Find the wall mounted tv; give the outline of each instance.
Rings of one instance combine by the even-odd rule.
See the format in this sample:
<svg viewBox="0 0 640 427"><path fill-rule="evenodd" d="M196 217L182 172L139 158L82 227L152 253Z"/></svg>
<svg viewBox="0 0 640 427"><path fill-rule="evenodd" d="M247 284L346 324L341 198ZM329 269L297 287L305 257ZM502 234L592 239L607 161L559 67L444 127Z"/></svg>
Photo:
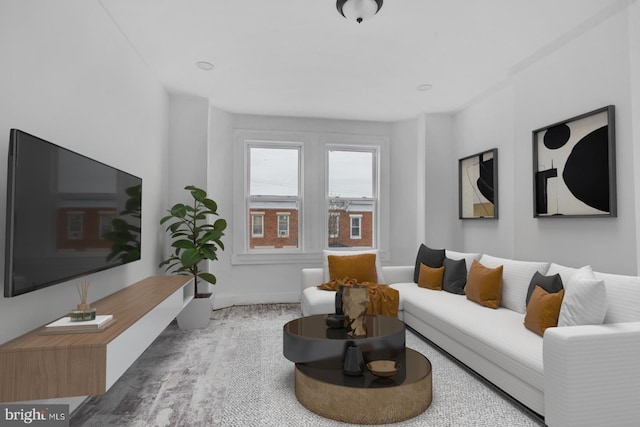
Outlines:
<svg viewBox="0 0 640 427"><path fill-rule="evenodd" d="M11 129L8 162L6 240L4 285L4 297L12 297L140 259L141 253L141 213L142 179L19 130Z"/></svg>

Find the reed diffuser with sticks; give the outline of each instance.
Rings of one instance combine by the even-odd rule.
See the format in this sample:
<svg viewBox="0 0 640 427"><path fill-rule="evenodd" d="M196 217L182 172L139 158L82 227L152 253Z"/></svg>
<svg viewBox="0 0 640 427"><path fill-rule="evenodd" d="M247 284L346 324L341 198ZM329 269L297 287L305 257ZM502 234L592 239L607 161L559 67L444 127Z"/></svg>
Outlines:
<svg viewBox="0 0 640 427"><path fill-rule="evenodd" d="M83 282L76 284L76 286L80 300L80 302L77 306L77 309L70 313L70 317L72 321L83 321L94 320L96 315L96 309L91 307L88 302L88 298L89 282L83 280Z"/></svg>

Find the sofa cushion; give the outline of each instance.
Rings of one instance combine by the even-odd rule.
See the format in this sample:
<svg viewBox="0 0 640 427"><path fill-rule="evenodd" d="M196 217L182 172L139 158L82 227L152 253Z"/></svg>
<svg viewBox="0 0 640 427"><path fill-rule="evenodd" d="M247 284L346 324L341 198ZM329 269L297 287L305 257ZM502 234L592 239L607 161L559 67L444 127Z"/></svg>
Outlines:
<svg viewBox="0 0 640 427"><path fill-rule="evenodd" d="M377 283L377 275L375 262L376 258L376 254L363 254L347 256L331 255L327 256L330 280L340 280L347 277L356 280L360 283L366 282Z"/></svg>
<svg viewBox="0 0 640 427"><path fill-rule="evenodd" d="M563 284L566 284L572 275L578 270L577 268L569 267L554 263L550 263L548 271L547 269L546 275L552 275L559 274L562 280Z"/></svg>
<svg viewBox="0 0 640 427"><path fill-rule="evenodd" d="M596 278L604 281L607 299L607 311L605 316L604 323L633 322L640 321L640 277L594 272Z"/></svg>
<svg viewBox="0 0 640 427"><path fill-rule="evenodd" d="M456 260L446 257L444 261L444 270L443 283L442 287L445 291L461 295L465 295L465 287L467 280L467 268L465 259L458 259Z"/></svg>
<svg viewBox="0 0 640 427"><path fill-rule="evenodd" d="M442 290L443 282L443 275L446 267L433 268L428 266L424 264L420 264L420 271L418 283L419 287L436 290Z"/></svg>
<svg viewBox="0 0 640 427"><path fill-rule="evenodd" d="M371 250L363 250L359 251L343 250L339 251L333 250L323 250L323 274L324 278L323 281L327 282L331 280L330 278L328 262L328 255L347 256L365 254L375 254L376 258L375 263L376 267L377 283L383 284L387 282L385 282L379 254L377 249L373 249Z"/></svg>
<svg viewBox="0 0 640 427"><path fill-rule="evenodd" d="M528 306L531 296L536 286L539 286L548 293L556 293L563 289L563 285L562 280L559 274L555 274L551 276L546 276L541 274L540 272L536 271L531 279L528 290L526 298L526 305Z"/></svg>
<svg viewBox="0 0 640 427"><path fill-rule="evenodd" d="M413 287L403 287L400 292L405 294L404 308L406 324L419 330L413 323L415 317L449 338L458 342L473 355L468 357L482 358L516 376L539 390L543 390L544 384L542 354L543 338L523 327L524 315L502 307L490 310L467 299L463 296L419 288L414 283ZM485 361L478 361L482 366Z"/></svg>
<svg viewBox="0 0 640 427"><path fill-rule="evenodd" d="M533 292L527 306L527 310L524 321L524 324L526 328L542 336L547 328L557 326L561 305L564 294L564 288L555 293L549 293L539 285L535 285Z"/></svg>
<svg viewBox="0 0 640 427"><path fill-rule="evenodd" d="M607 297L607 311L605 316L604 323L631 322L640 321L640 277L596 272L594 272L595 277L604 281ZM552 263L547 274L559 273L564 283L579 269Z"/></svg>
<svg viewBox="0 0 640 427"><path fill-rule="evenodd" d="M487 307L496 309L500 304L502 291L502 277L503 269L501 265L495 268L490 268L483 265L479 262L474 260L470 269L465 291L466 297L470 300Z"/></svg>
<svg viewBox="0 0 640 427"><path fill-rule="evenodd" d="M465 264L467 273L467 275L469 271L473 260L480 260L482 254L478 253L469 253L452 251L447 249L445 252L445 257L454 260L461 260L461 259L465 260Z"/></svg>
<svg viewBox="0 0 640 427"><path fill-rule="evenodd" d="M418 283L420 272L420 266L423 264L433 268L438 268L443 266L443 262L445 255L445 249L432 249L423 244L421 244L418 251L415 264L414 277L414 282Z"/></svg>
<svg viewBox="0 0 640 427"><path fill-rule="evenodd" d="M561 308L558 322L558 326L571 326L580 325L599 324L603 323L607 310L607 296L604 281L596 278L590 266L586 266L577 270L569 279L565 286L565 293Z"/></svg>
<svg viewBox="0 0 640 427"><path fill-rule="evenodd" d="M505 307L520 313L524 314L526 310L526 297L530 281L536 270L542 274L546 274L549 266L548 262L539 262L521 261L495 257L489 255L483 254L479 261L487 267L494 268L500 265L503 265L502 288L502 299L501 304Z"/></svg>

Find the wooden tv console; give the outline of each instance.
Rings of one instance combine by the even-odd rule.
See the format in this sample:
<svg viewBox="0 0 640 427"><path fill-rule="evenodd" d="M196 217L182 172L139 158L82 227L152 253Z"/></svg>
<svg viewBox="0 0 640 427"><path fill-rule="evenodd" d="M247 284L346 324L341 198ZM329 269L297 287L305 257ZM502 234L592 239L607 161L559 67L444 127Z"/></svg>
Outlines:
<svg viewBox="0 0 640 427"><path fill-rule="evenodd" d="M10 341L0 346L0 402L24 401L100 394L105 393L177 315L193 296L193 285L191 276L156 276L147 278L99 300L91 305L97 309L97 314L113 314L114 322L102 332L52 335L40 335L43 326Z"/></svg>

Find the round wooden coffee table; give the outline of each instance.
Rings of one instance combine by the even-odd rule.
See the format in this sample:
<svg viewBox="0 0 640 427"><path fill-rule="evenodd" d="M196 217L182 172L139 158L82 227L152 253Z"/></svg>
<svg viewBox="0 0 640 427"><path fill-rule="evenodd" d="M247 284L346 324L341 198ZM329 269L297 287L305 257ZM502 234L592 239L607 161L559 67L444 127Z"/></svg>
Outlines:
<svg viewBox="0 0 640 427"><path fill-rule="evenodd" d="M283 350L285 357L295 362L295 390L298 401L309 410L324 417L344 422L358 424L386 424L410 419L425 411L432 402L432 377L431 364L426 357L412 349L405 347L405 330L404 323L393 317L368 315L367 321L372 328L368 326L368 336L354 339L346 336L346 331L332 330L324 324L326 315L317 315L294 320L284 325ZM361 376L350 376L343 373L342 360L346 347L354 344L361 348L366 362L382 359L391 359L397 362L399 370L393 377L383 379L375 376L367 370Z"/></svg>

